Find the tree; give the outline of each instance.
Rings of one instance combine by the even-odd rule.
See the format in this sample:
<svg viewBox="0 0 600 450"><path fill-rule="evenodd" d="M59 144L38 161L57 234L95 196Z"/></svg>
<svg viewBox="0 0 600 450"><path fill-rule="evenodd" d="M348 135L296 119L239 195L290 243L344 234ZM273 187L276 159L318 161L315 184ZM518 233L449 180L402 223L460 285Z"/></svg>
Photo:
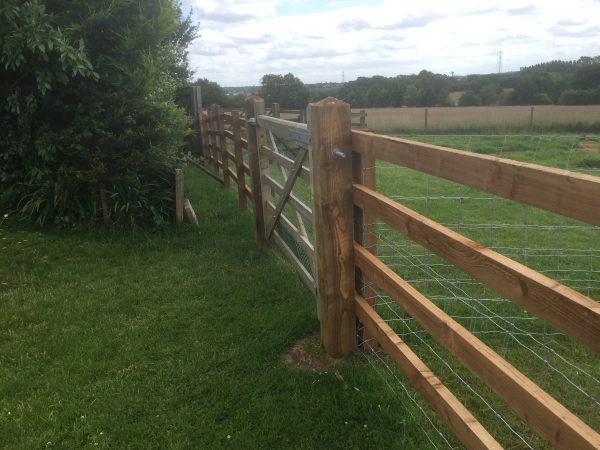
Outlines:
<svg viewBox="0 0 600 450"><path fill-rule="evenodd" d="M471 91L467 91L460 97L459 102L459 106L480 106L482 103L481 99L475 92Z"/></svg>
<svg viewBox="0 0 600 450"><path fill-rule="evenodd" d="M282 108L295 109L301 109L306 107L309 99L309 91L302 81L290 73L285 75L267 74L262 77L259 95L263 97L267 105L274 103L279 103Z"/></svg>
<svg viewBox="0 0 600 450"><path fill-rule="evenodd" d="M481 105L492 105L496 104L499 100L502 93L502 88L497 84L493 83L489 83L484 85L479 89L478 94L481 99Z"/></svg>
<svg viewBox="0 0 600 450"><path fill-rule="evenodd" d="M175 152L186 132L188 118L173 102L175 88L185 83L190 74L186 48L196 32L188 17L183 19L179 4L172 0L45 0L46 9L40 0L4 0L0 9L0 121L0 158L0 206L17 210L41 224L50 222L123 223L161 223L170 216L172 207L172 174Z"/></svg>
<svg viewBox="0 0 600 450"><path fill-rule="evenodd" d="M193 84L199 85L201 89L202 102L204 106L216 105L225 106L228 100L224 89L217 83L209 80L205 78L200 78Z"/></svg>
<svg viewBox="0 0 600 450"><path fill-rule="evenodd" d="M417 75L415 85L415 89L412 89L407 99L407 103L411 106L425 107L426 106L449 106L451 103L448 90L449 81L448 76L437 74L424 70Z"/></svg>
<svg viewBox="0 0 600 450"><path fill-rule="evenodd" d="M600 87L600 61L599 63L583 65L577 69L573 75L571 83L572 88L575 89L585 90L592 89Z"/></svg>

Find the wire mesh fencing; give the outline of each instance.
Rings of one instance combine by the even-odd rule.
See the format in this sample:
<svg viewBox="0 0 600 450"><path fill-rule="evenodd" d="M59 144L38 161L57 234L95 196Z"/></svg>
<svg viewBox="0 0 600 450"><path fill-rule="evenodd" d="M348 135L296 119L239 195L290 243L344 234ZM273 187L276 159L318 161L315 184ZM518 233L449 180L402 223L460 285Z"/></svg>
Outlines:
<svg viewBox="0 0 600 450"><path fill-rule="evenodd" d="M440 257L417 244L386 224L379 222L364 225L364 232L372 234L378 244L369 249L390 268L441 309L594 429L600 431L600 359L590 350L578 344L528 312L464 273ZM375 171L378 192L505 256L525 265L595 300L600 299L600 233L599 228L405 168L378 161L376 166L363 169ZM490 432L507 448L544 448L548 445L534 434L529 427L412 318L374 285L366 283L364 287L379 314ZM413 136L412 139L469 151L596 175L600 169L600 153L597 139L583 136L483 136ZM423 427L433 448L453 448L459 444L419 401L407 380L372 343L367 341L364 346L365 357L381 374L403 400L414 404L414 410L422 419Z"/></svg>

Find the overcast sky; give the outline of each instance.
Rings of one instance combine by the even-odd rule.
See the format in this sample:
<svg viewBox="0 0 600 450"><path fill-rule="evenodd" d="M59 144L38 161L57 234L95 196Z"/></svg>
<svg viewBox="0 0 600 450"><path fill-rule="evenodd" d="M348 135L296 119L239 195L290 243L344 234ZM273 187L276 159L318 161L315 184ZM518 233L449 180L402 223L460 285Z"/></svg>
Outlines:
<svg viewBox="0 0 600 450"><path fill-rule="evenodd" d="M307 83L352 80L360 76L411 74L424 69L447 74L491 73L498 71L498 52L503 51L503 71L517 70L522 66L555 59L576 59L581 55L592 56L600 54L600 0L539 1L513 0L494 1L488 0L427 0L406 2L389 0L183 0L184 11L192 10L194 21L199 24L201 37L190 46L190 60L197 77L205 77L224 86L259 85L261 77L268 73L284 74L290 72Z"/></svg>

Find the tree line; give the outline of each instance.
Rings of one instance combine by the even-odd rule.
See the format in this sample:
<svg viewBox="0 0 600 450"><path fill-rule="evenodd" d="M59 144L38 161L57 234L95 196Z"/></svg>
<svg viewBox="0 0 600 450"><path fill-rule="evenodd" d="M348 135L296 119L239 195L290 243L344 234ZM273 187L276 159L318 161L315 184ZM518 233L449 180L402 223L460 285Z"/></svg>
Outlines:
<svg viewBox="0 0 600 450"><path fill-rule="evenodd" d="M280 75L268 74L262 77L261 86L253 87L223 88L216 83L203 78L195 82L202 86L204 105L219 104L228 107L239 107L248 94L255 93L264 97L267 104L278 102L284 108L293 109L305 107L308 102L318 100L329 95L342 99L355 107L404 107L455 106L451 93L460 93L456 102L457 106L469 106L554 104L569 105L600 104L600 56L591 57L583 56L577 60L567 61L556 60L522 68L518 71L513 72L478 75L454 76L435 73L425 70L413 75L359 77L355 80L344 83L328 83L306 84L292 74Z"/></svg>

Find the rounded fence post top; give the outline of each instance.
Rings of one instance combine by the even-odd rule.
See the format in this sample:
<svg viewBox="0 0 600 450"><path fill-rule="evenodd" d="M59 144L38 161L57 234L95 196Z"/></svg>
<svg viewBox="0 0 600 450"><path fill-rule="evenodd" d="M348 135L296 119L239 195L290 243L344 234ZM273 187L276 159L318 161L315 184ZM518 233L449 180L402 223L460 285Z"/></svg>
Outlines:
<svg viewBox="0 0 600 450"><path fill-rule="evenodd" d="M247 97L246 98L246 102L250 101L254 101L263 100L263 98L257 95L251 95Z"/></svg>
<svg viewBox="0 0 600 450"><path fill-rule="evenodd" d="M349 106L349 104L345 102L334 97L329 96L315 103L310 104L313 106L327 106L336 105Z"/></svg>

